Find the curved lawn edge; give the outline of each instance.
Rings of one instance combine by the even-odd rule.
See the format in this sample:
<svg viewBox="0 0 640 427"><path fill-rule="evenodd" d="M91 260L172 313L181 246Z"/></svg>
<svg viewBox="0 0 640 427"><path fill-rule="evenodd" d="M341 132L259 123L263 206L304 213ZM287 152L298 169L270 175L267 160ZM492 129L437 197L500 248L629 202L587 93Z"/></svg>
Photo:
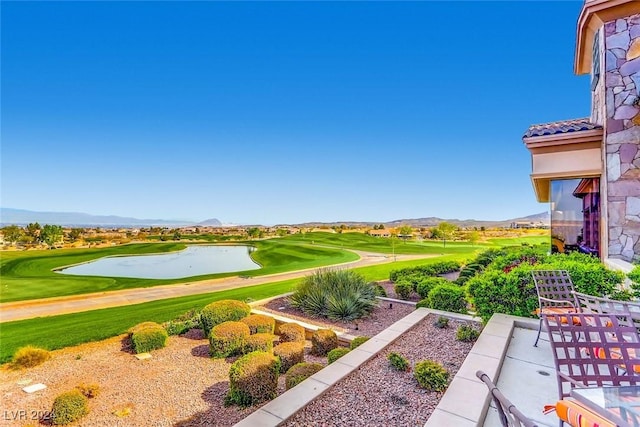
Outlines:
<svg viewBox="0 0 640 427"><path fill-rule="evenodd" d="M160 300L138 304L61 315L8 322L0 322L0 363L9 362L17 348L27 345L33 345L52 350L104 339L125 333L131 326L146 321L165 322L193 309L200 309L211 302L222 299L258 300L283 294L291 291L298 282L303 279L299 278L272 283L195 295ZM459 255L448 256L402 261L352 269L364 276L368 280L387 280L390 270L454 259L460 259Z"/></svg>

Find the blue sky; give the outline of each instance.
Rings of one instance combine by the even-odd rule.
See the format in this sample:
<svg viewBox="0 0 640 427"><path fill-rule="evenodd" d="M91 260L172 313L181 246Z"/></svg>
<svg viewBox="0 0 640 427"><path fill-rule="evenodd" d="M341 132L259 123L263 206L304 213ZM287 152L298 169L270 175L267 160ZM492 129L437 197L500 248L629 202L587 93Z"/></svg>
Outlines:
<svg viewBox="0 0 640 427"><path fill-rule="evenodd" d="M255 224L298 223L308 221L382 221L430 216L500 220L542 212L548 207L535 201L529 177L531 159L520 138L530 124L590 115L589 77L573 75L575 27L582 1L401 2L2 2L2 93L1 206L42 211L70 211L149 218L201 220L214 217L230 223Z"/></svg>

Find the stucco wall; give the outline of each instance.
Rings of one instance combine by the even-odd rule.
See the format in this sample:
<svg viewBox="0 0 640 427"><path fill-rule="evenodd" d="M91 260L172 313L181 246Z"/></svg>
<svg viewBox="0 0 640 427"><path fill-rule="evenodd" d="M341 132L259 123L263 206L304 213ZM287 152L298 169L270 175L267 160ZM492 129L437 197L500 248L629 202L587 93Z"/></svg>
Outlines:
<svg viewBox="0 0 640 427"><path fill-rule="evenodd" d="M604 45L605 91L606 114L605 133L606 177L606 206L604 210L608 218L608 257L623 259L627 261L640 260L640 65L640 13L626 18L608 22L604 26Z"/></svg>

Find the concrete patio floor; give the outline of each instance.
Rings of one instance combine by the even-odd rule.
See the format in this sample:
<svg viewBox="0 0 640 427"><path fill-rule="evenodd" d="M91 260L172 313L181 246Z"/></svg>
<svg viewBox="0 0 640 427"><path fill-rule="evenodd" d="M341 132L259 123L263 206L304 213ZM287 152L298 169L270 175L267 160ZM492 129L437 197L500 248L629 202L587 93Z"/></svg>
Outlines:
<svg viewBox="0 0 640 427"><path fill-rule="evenodd" d="M527 416L540 425L557 427L559 422L555 412L545 415L542 411L545 405L554 404L558 399L556 376L551 347L546 336L546 332L542 331L541 337L537 348L533 346L538 331L515 326L496 385L503 393L509 399ZM484 425L486 427L498 427L500 424L495 406L492 401L487 414Z"/></svg>

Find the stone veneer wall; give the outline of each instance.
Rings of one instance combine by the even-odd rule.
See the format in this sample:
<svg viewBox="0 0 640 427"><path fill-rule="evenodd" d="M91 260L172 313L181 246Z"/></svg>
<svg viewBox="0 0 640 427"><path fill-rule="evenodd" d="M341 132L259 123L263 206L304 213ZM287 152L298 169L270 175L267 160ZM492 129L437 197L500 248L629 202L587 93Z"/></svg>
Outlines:
<svg viewBox="0 0 640 427"><path fill-rule="evenodd" d="M640 13L631 16L606 23L604 27L605 38L604 55L606 99L605 145L606 157L606 190L605 211L608 216L608 257L622 259L627 261L640 260Z"/></svg>

